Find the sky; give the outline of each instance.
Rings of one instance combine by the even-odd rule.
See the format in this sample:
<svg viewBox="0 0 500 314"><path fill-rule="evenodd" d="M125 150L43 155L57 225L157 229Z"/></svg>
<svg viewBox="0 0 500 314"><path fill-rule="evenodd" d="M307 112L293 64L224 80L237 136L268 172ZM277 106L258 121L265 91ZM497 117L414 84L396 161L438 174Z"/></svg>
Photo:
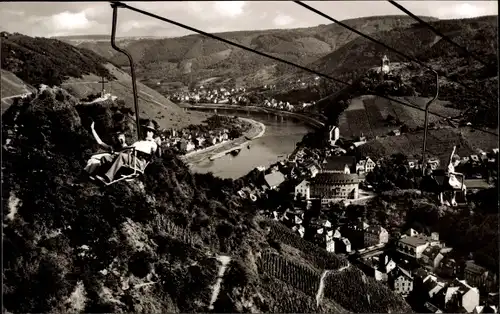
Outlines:
<svg viewBox="0 0 500 314"><path fill-rule="evenodd" d="M290 1L178 1L136 2L122 1L129 5L188 25L212 33L227 31L309 27L332 22ZM49 37L54 36L85 35L109 35L111 31L112 10L108 2L0 2L0 31L16 32L31 36ZM442 19L467 18L486 15L498 15L498 1L397 1L416 15L436 17ZM405 14L386 1L306 1L307 4L339 20L370 16ZM190 32L181 28L126 9L119 9L117 36L150 36L173 37L186 35Z"/></svg>

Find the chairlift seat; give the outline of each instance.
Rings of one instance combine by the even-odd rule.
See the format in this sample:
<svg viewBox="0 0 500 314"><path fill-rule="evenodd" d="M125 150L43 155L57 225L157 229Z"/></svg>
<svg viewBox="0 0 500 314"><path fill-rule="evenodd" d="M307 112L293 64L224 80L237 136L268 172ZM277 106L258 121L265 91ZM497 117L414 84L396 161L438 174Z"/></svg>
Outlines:
<svg viewBox="0 0 500 314"><path fill-rule="evenodd" d="M99 180L108 186L119 181L125 180L129 182L135 179L144 174L144 171L149 164L151 160L146 160L144 167L144 169L142 169L137 166L138 155L138 151L134 146L128 147L122 150L118 153L124 152L130 150L134 157L132 163L133 164L126 164L122 166L119 170L116 175L119 178L110 182L106 182L101 179Z"/></svg>

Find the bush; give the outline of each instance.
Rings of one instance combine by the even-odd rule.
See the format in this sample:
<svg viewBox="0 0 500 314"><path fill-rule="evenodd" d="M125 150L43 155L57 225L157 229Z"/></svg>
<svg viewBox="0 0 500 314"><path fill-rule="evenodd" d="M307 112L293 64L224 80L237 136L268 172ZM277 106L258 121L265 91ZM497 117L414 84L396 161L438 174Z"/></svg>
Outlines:
<svg viewBox="0 0 500 314"><path fill-rule="evenodd" d="M13 149L3 151L3 191L7 196L13 191L21 201L14 221L4 231L4 264L8 269L5 274L4 285L7 311L44 312L64 308L63 303L70 294L76 281L82 280L86 288L88 300L86 311L120 311L134 309L139 301L131 295L125 295L126 305L110 304L100 299L100 287L105 285L99 271L110 268L113 263L123 277L127 269L138 278L146 276L160 260L152 254L154 245L159 245L158 252L173 263L192 264L194 260L204 260L196 246L218 251L222 240L226 250L237 256L246 241L255 241L249 231L252 212L242 210L235 202L233 180L224 180L208 175L192 175L187 166L169 151L148 166L143 179L132 182L121 182L105 187L89 181L82 171L87 159L94 150L96 144L87 130L90 119L96 122L96 128L100 134L111 134L116 129L127 129L127 114L116 103L99 103L86 106L77 105L78 101L57 89L48 89L10 107L3 115L2 134L11 134ZM180 294L163 287L158 295L169 294L182 311L201 311L195 300L209 291L208 282L212 283L212 275L205 276L206 269L193 266L188 272L171 270L168 284L179 281ZM134 224L137 228L119 236L125 221L142 221ZM147 248L142 252L129 244L130 240ZM111 281L106 283L113 294L119 285ZM201 229L190 228L196 224L195 216L203 221ZM156 237L160 229L169 233L160 238ZM84 255L80 255L82 245L89 246ZM158 243L150 244L149 237L157 239ZM148 301L152 307L157 301Z"/></svg>

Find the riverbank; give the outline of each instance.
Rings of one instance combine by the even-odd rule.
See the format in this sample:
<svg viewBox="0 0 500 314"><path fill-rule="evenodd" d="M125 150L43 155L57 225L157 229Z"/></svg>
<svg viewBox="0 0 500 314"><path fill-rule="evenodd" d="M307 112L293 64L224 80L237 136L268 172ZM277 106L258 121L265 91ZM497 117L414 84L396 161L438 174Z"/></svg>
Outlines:
<svg viewBox="0 0 500 314"><path fill-rule="evenodd" d="M207 104L203 103L194 105L194 104L181 103L178 105L182 108L196 110L215 110L219 109L226 110L247 111L254 112L262 112L269 113L281 116L285 116L295 118L315 128L322 128L325 124L321 121L317 119L300 113L285 111L267 107L257 106L239 106L233 105Z"/></svg>
<svg viewBox="0 0 500 314"><path fill-rule="evenodd" d="M249 143L252 140L262 136L265 134L265 126L263 123L256 121L252 119L244 118L239 117L239 119L251 124L251 128L247 131L240 137L230 141L226 141L206 148L201 150L191 152L186 154L181 157L187 164L199 162L208 158L213 159L221 157L232 151L243 147Z"/></svg>

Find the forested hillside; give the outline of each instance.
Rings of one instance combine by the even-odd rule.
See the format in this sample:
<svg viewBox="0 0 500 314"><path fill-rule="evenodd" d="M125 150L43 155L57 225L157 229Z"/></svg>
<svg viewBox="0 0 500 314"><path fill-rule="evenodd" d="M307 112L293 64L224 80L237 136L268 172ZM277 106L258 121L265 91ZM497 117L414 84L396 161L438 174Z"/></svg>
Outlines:
<svg viewBox="0 0 500 314"><path fill-rule="evenodd" d="M388 311L408 312L409 308L402 298L370 280L347 295L335 285L328 286L329 294L318 308L311 291L300 282L303 274L294 272L286 256L282 257L282 272L268 273L260 271L267 261L260 258L263 251L279 253L268 244L276 234L268 234L269 223L255 215L259 210L236 195L236 186L232 180L222 180L210 174L192 174L185 164L167 150L163 156L149 165L143 179L130 182L122 181L106 187L89 180L83 170L86 160L96 148L87 126L91 118L98 125L100 134L112 134L118 127L130 134L135 131L130 110L112 101L84 105L60 88L47 88L17 101L2 115L2 185L4 270L3 285L4 299L3 310L16 313L37 312L207 312L220 264L217 257L228 256L230 260L220 293L214 305L214 312L261 312L265 311L288 312L298 309L307 312L346 313L350 308L369 312ZM307 246L303 254L316 263L317 268L332 267L345 260L318 248L314 252ZM365 292L379 297L382 288L385 302L353 308L353 302ZM303 240L299 238L296 249L303 250ZM265 269L274 269L272 263ZM294 239L284 234L288 241Z"/></svg>
<svg viewBox="0 0 500 314"><path fill-rule="evenodd" d="M486 16L472 19L434 21L429 23L485 62L486 66L471 58L466 57L463 51L442 39L425 26L418 24L405 28L397 28L372 34L374 38L406 54L419 60L437 71L440 77L439 84L439 100L449 101L451 107L467 112L465 118L476 125L494 127L498 126L498 115L492 113L497 111L498 105L497 16ZM311 68L355 85L351 90L341 83L325 80L323 89L338 93L309 110L343 111L339 107L346 107L339 102L366 94L378 93L390 96L412 96L433 97L436 89L435 77L429 70L379 45L364 38L357 38L330 54L310 64ZM380 75L373 75L372 69L380 66L384 54L390 59L392 74L385 78L385 82L380 80ZM313 76L304 74L299 70L295 70L296 75L310 81Z"/></svg>
<svg viewBox="0 0 500 314"><path fill-rule="evenodd" d="M139 66L140 78L152 86L159 82L164 82L158 88L162 91L167 91L170 82L180 82L185 85L211 78L216 78L215 82L261 84L263 80L257 81L251 79L252 74L260 70L266 72L266 80L270 81L290 71L288 67L274 61L204 37L200 35L191 35L177 38L126 40L119 42L131 52ZM310 28L219 33L217 35L240 44L301 64L306 64L326 55L358 37L357 35L337 25L329 24ZM345 20L348 25L368 33L392 29L396 27L407 27L415 22L410 17L402 16L373 17ZM110 43L102 42L80 42L78 46L90 49L108 58L111 52ZM128 61L125 57L115 53L112 59L117 64L128 67ZM434 18L423 17L428 21Z"/></svg>
<svg viewBox="0 0 500 314"><path fill-rule="evenodd" d="M75 47L67 43L55 39L35 38L18 34L2 33L2 52L1 56L2 72L8 75L2 78L3 87L2 98L11 96L13 91L22 94L26 89L32 90L29 86L38 86L42 84L62 87L78 98L84 98L90 95L99 95L102 90L101 79L105 80L104 88L106 92L123 100L126 106L134 110L131 76L126 72L102 57L89 50ZM163 95L137 81L140 114L157 120L162 128L181 127L198 123L203 119L193 115L188 115ZM3 99L2 104L3 111L12 103L11 99ZM15 78L21 79L24 83L17 82Z"/></svg>

